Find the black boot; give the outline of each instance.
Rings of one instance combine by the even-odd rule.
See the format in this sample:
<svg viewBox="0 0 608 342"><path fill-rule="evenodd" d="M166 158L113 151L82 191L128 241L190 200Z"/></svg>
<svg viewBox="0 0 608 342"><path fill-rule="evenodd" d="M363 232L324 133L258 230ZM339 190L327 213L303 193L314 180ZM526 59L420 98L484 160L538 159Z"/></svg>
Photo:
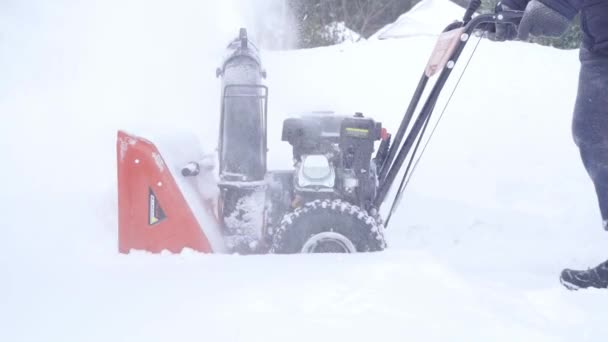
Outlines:
<svg viewBox="0 0 608 342"><path fill-rule="evenodd" d="M607 260L594 268L586 270L575 270L565 269L562 273L560 279L561 283L570 290L575 290L592 287L597 288L608 288L608 262Z"/></svg>

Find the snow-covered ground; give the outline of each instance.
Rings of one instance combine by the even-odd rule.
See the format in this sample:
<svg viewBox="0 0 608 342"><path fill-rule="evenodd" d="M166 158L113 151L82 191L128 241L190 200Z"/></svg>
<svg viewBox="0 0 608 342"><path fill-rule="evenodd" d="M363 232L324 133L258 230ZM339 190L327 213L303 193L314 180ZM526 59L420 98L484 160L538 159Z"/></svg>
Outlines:
<svg viewBox="0 0 608 342"><path fill-rule="evenodd" d="M578 63L576 51L562 51L514 42L501 44L483 40L436 134L387 233L390 247L386 252L368 255L240 256L185 253L181 255L117 254L115 130L160 127L166 132L194 129L208 151L215 149L219 91L214 72L224 47L247 15L237 12L235 2L157 1L28 1L0 2L0 145L2 190L0 194L0 275L0 341L297 341L324 340L437 341L601 341L607 336L605 292L594 290L572 293L562 288L557 279L562 267L588 267L606 258L607 236L601 230L592 187L581 165L570 132L570 119L576 88ZM320 49L264 53L270 89L270 167L290 167L289 146L280 142L280 124L289 113L311 110L361 111L396 129L434 43L433 37L415 36L402 39L375 40ZM436 1L423 21L431 22L445 10L443 1Z"/></svg>
<svg viewBox="0 0 608 342"><path fill-rule="evenodd" d="M450 1L440 0L426 0L418 3L409 11L403 14L393 23L387 25L374 34L372 38L381 39L387 39L402 38L418 36L434 36L441 32L447 24L462 17L463 8Z"/></svg>

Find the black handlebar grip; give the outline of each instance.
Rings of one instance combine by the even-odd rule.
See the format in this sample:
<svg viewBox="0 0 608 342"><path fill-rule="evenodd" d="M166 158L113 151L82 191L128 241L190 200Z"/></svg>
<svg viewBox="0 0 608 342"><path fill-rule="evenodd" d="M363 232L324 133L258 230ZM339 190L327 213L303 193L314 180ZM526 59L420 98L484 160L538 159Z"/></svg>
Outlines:
<svg viewBox="0 0 608 342"><path fill-rule="evenodd" d="M471 20L474 13L480 8L482 1L480 0L471 0L463 18L463 22L466 24L467 23Z"/></svg>

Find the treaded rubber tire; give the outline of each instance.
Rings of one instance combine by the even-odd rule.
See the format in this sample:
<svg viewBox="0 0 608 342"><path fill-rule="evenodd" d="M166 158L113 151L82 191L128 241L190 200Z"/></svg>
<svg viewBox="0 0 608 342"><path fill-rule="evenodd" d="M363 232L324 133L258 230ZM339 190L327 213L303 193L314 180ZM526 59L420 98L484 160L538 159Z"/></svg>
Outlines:
<svg viewBox="0 0 608 342"><path fill-rule="evenodd" d="M356 248L357 252L373 252L385 250L386 246L384 235L384 227L362 209L347 202L339 200L316 200L307 203L284 216L280 226L274 233L270 253L283 254L300 253L307 240L313 236L320 233L330 231L338 233L349 239Z"/></svg>

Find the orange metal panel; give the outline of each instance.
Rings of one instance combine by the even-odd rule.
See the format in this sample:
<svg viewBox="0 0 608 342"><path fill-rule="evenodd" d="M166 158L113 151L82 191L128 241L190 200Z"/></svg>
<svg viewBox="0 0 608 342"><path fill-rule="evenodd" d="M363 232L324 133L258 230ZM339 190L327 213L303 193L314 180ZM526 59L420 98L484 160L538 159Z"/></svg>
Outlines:
<svg viewBox="0 0 608 342"><path fill-rule="evenodd" d="M209 242L187 202L179 189L172 175L154 144L144 139L119 131L117 138L119 237L119 252L128 253L131 249L148 251L156 253L166 250L174 253L178 253L187 248L206 253L213 253Z"/></svg>

